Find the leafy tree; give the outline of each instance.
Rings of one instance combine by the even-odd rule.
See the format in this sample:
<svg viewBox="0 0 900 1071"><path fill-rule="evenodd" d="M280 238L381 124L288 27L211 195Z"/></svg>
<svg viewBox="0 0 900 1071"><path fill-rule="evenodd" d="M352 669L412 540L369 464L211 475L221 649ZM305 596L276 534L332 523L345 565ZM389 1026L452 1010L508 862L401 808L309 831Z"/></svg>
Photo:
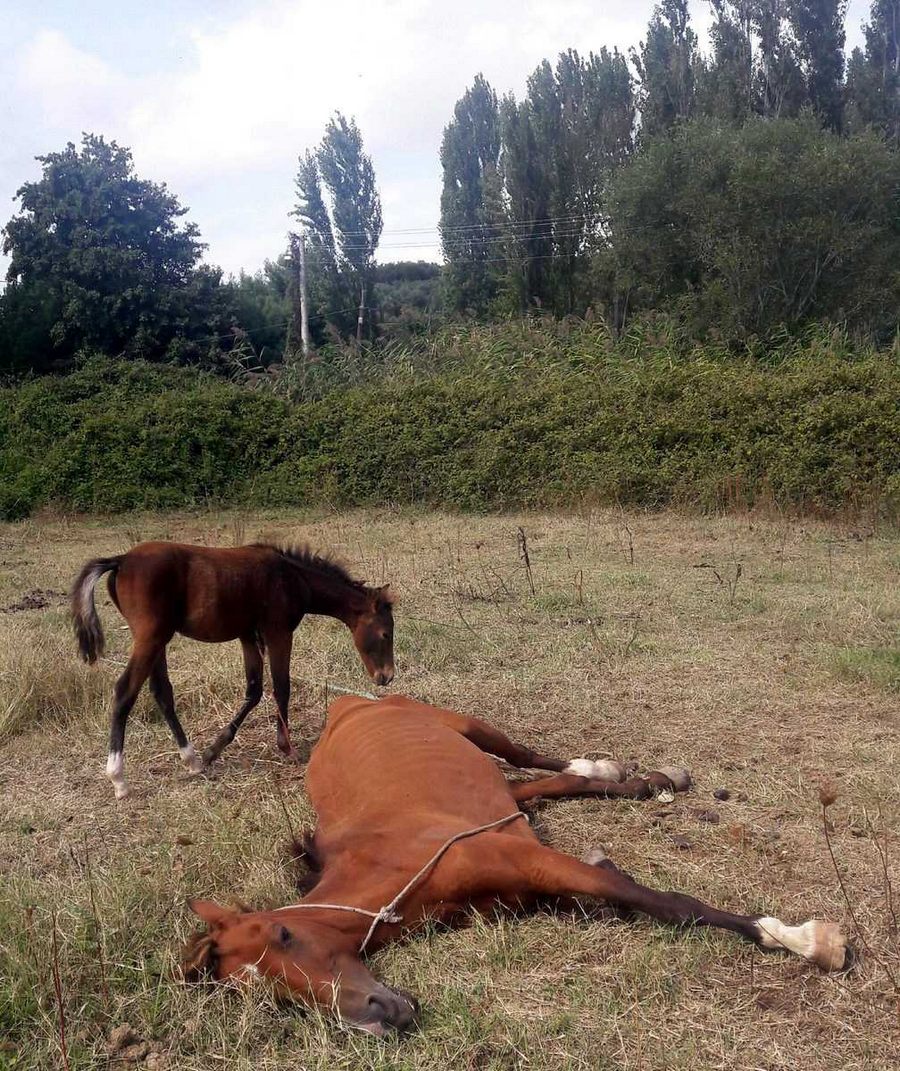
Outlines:
<svg viewBox="0 0 900 1071"><path fill-rule="evenodd" d="M777 118L797 115L805 101L805 85L787 15L789 0L751 0L751 26L758 40L757 61L754 74L757 109L763 116Z"/></svg>
<svg viewBox="0 0 900 1071"><path fill-rule="evenodd" d="M546 61L530 76L526 99L518 105L509 97L502 104L502 169L510 223L507 251L512 265L507 275L507 286L521 309L538 306L562 315L583 311L590 303L589 254L601 239L604 222L606 189L612 172L632 153L635 111L632 80L624 55L604 49L585 58L572 49L560 55L555 70Z"/></svg>
<svg viewBox="0 0 900 1071"><path fill-rule="evenodd" d="M240 328L237 333L237 341L253 363L264 367L280 361L283 357L287 326L291 315L290 289L291 267L286 256L281 256L275 261L266 261L263 270L252 274L242 272L227 284Z"/></svg>
<svg viewBox="0 0 900 1071"><path fill-rule="evenodd" d="M896 329L900 292L900 158L871 134L843 138L820 128L816 116L750 122L739 129L700 119L653 141L617 176L612 204L612 243L619 267L617 285L628 292L632 306L665 306L680 311L693 331L719 331L736 340L752 334L767 335L779 325L797 326L818 319L840 320L852 326L889 332Z"/></svg>
<svg viewBox="0 0 900 1071"><path fill-rule="evenodd" d="M84 134L80 149L70 142L63 151L40 157L42 177L19 188L20 211L4 229L3 249L11 257L2 309L7 332L16 330L14 323L29 307L37 312L37 325L30 341L21 340L17 362L37 368L53 360L65 362L82 348L156 359L200 360L216 345L216 337L227 332L230 314L218 269L197 267L203 248L195 224L180 222L187 211L164 186L136 177L129 150L90 134Z"/></svg>
<svg viewBox="0 0 900 1071"><path fill-rule="evenodd" d="M848 66L848 121L853 128L871 125L882 133L895 147L900 146L900 0L873 0L869 21L864 27L865 49L854 48Z"/></svg>
<svg viewBox="0 0 900 1071"><path fill-rule="evenodd" d="M710 0L715 17L710 30L712 54L708 61L699 67L698 110L704 114L739 122L746 120L755 108L754 65L752 42L753 0Z"/></svg>
<svg viewBox="0 0 900 1071"><path fill-rule="evenodd" d="M337 112L327 125L325 135L317 153L320 172L331 197L333 221L338 247L341 273L348 281L352 292L359 296L358 341L361 335L364 309L367 295L371 298L375 252L380 239L383 224L380 198L376 185L374 168L370 157L364 152L361 133L354 119L349 120Z"/></svg>
<svg viewBox="0 0 900 1071"><path fill-rule="evenodd" d="M788 16L796 43L796 50L804 80L807 99L827 127L838 132L843 122L843 89L846 0L788 0Z"/></svg>
<svg viewBox="0 0 900 1071"><path fill-rule="evenodd" d="M699 61L697 37L690 27L688 0L662 0L655 9L648 27L646 39L638 48L631 50L631 58L637 70L640 82L639 105L642 134L648 137L667 129L693 115L695 100L695 76Z"/></svg>
<svg viewBox="0 0 900 1071"><path fill-rule="evenodd" d="M309 247L307 266L311 308L318 311L317 319L330 322L344 335L350 334L349 324L355 322L357 339L361 338L366 319L370 337L373 330L371 317L365 317L367 300L373 304L374 257L382 230L381 203L371 158L364 152L361 133L354 119L335 113L315 154L307 152L301 157L296 183L298 199L293 215L304 223ZM330 211L322 192L323 181L329 195ZM351 315L354 304L359 307L358 318Z"/></svg>
<svg viewBox="0 0 900 1071"><path fill-rule="evenodd" d="M485 316L496 298L500 273L496 261L503 256L498 243L503 212L500 200L499 160L500 154L500 119L497 95L480 73L455 105L453 118L444 130L440 152L443 177L440 210L441 243L446 262L445 278L448 308L460 313Z"/></svg>

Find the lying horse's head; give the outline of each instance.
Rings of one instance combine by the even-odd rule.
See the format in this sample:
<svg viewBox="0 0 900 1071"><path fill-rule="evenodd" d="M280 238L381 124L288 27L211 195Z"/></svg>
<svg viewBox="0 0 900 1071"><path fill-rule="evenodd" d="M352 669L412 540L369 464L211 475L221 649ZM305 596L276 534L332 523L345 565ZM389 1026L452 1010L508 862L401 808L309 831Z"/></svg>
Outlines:
<svg viewBox="0 0 900 1071"><path fill-rule="evenodd" d="M195 935L187 946L182 972L187 980L266 977L274 982L279 989L309 1004L338 1014L345 1023L379 1036L387 1033L389 1028L404 1030L414 1023L419 1005L413 997L379 983L366 968L358 956L358 936L349 936L336 927L311 918L298 919L287 912L246 912L229 909L209 901L193 900L189 907L209 926L208 932Z"/></svg>
<svg viewBox="0 0 900 1071"><path fill-rule="evenodd" d="M390 683L395 673L393 645L394 622L393 617L393 601L386 584L383 588L365 588L366 601L363 608L348 622L357 649L368 673L377 684L382 686Z"/></svg>

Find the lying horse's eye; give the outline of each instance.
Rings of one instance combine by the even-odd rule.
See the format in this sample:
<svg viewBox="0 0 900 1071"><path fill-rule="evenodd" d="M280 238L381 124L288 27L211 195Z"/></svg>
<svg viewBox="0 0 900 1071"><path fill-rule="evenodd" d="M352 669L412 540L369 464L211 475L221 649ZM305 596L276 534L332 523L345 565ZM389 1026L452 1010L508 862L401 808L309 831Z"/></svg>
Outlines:
<svg viewBox="0 0 900 1071"><path fill-rule="evenodd" d="M279 926L277 930L277 942L282 947L288 947L293 943L294 939L293 935L290 930L283 926Z"/></svg>

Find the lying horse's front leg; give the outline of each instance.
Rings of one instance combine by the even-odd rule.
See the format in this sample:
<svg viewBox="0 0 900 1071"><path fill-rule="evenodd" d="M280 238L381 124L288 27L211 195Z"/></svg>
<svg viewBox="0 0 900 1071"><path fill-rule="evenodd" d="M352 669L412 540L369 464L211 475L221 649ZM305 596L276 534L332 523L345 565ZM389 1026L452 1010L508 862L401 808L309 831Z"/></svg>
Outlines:
<svg viewBox="0 0 900 1071"><path fill-rule="evenodd" d="M222 729L213 742L204 752L203 759L206 765L211 764L232 741L241 725L247 716L260 702L263 692L263 659L262 652L255 638L241 639L246 679L246 690L244 702L230 723Z"/></svg>
<svg viewBox="0 0 900 1071"><path fill-rule="evenodd" d="M504 854L513 853L524 886L536 895L563 896L584 895L604 900L618 907L643 913L661 922L679 926L707 926L725 929L736 933L765 950L781 949L801 956L825 970L841 970L848 961L850 954L838 924L813 919L799 926L790 926L773 917L740 915L715 908L683 893L658 891L640 884L604 860L603 865L591 865L533 841L505 837Z"/></svg>

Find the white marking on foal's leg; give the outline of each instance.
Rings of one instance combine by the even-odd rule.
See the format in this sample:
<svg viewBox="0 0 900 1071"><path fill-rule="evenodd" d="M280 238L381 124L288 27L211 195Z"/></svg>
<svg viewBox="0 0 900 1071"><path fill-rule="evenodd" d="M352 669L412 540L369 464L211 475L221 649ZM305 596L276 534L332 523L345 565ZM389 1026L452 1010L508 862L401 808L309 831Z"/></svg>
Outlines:
<svg viewBox="0 0 900 1071"><path fill-rule="evenodd" d="M179 748L179 752L183 761L190 772L194 774L199 773L203 770L203 762L200 756L196 752L190 741L185 747Z"/></svg>
<svg viewBox="0 0 900 1071"><path fill-rule="evenodd" d="M582 758L571 759L563 772L577 776L614 782L618 783L625 779L626 773L621 763L613 760L593 760Z"/></svg>
<svg viewBox="0 0 900 1071"><path fill-rule="evenodd" d="M760 917L755 924L760 936L760 945L766 949L785 949L814 963L825 970L839 970L844 966L846 958L846 941L837 924L819 920L811 920L798 926L788 926L775 917Z"/></svg>
<svg viewBox="0 0 900 1071"><path fill-rule="evenodd" d="M124 758L122 752L109 752L106 768L106 774L113 784L116 799L121 799L127 797L129 790L124 774Z"/></svg>

